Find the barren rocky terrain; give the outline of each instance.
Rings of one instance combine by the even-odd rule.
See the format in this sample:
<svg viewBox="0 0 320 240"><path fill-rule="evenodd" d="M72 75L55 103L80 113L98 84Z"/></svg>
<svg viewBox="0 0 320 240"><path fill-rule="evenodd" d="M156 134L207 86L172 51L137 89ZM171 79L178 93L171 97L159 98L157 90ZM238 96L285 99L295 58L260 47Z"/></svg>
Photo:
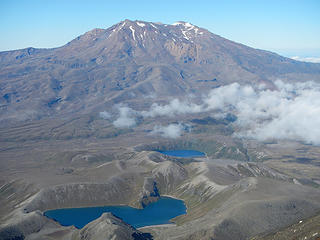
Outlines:
<svg viewBox="0 0 320 240"><path fill-rule="evenodd" d="M265 139L236 135L241 132L239 108L234 107L230 101L223 105L231 111L223 115L221 109L211 108L203 96L216 89L215 95L225 86L235 83L252 85L256 88L263 84L266 94L278 88L276 80L281 79L284 83L299 84L309 82L320 83L320 64L298 62L270 52L255 49L230 41L191 24L182 22L171 25L126 20L106 29L95 29L73 40L61 48L51 49L26 49L0 53L0 239L191 239L242 239L318 239L320 232L320 149L313 137L308 143L304 138L290 139L273 137ZM108 212L81 229L62 226L44 216L43 212L50 209L124 204L140 208L157 199L163 194L184 200L188 212L172 220L175 224L135 229ZM168 157L156 150L192 149L206 153L205 157L197 158ZM246 94L252 89L237 87ZM290 88L290 94L300 94Z"/></svg>

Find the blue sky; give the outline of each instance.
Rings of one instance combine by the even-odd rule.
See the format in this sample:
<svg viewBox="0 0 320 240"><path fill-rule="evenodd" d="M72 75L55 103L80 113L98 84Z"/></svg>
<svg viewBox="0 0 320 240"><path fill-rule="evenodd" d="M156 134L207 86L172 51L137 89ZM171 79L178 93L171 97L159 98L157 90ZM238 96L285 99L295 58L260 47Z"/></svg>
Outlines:
<svg viewBox="0 0 320 240"><path fill-rule="evenodd" d="M287 56L320 56L320 0L221 0L217 1L213 0L182 1L166 0L157 1L95 0L0 0L0 51L24 48L32 46L44 48L61 46L85 32L97 27L102 28L107 28L120 21L126 19L171 23L181 20L186 21L207 29L228 39L248 45L252 47L274 51Z"/></svg>

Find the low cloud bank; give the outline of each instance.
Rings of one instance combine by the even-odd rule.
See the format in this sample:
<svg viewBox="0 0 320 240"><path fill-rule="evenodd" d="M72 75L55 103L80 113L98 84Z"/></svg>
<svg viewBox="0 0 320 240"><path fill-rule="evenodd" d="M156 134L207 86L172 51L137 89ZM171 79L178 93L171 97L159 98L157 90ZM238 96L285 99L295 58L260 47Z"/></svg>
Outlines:
<svg viewBox="0 0 320 240"><path fill-rule="evenodd" d="M136 125L136 121L135 117L137 113L129 107L120 105L119 107L118 105L119 117L114 121L113 122L114 126L120 128L128 128L132 127Z"/></svg>
<svg viewBox="0 0 320 240"><path fill-rule="evenodd" d="M100 111L99 115L101 118L106 119L110 119L111 118L111 114L105 111L101 112Z"/></svg>
<svg viewBox="0 0 320 240"><path fill-rule="evenodd" d="M166 126L156 125L153 129L151 133L152 134L160 135L161 136L167 138L177 138L181 136L184 132L188 130L185 125L184 125L180 123L178 124L170 124Z"/></svg>
<svg viewBox="0 0 320 240"><path fill-rule="evenodd" d="M188 101L183 102L178 99L175 99L171 101L166 105L160 105L154 102L148 111L142 111L141 114L144 117L168 116L171 117L178 115L184 114L199 113L205 111L203 110L201 105L198 105Z"/></svg>
<svg viewBox="0 0 320 240"><path fill-rule="evenodd" d="M148 111L137 112L128 107L121 106L118 108L119 112L119 118L112 123L117 127L131 127L135 125L137 117L145 118L161 116L173 117L178 115L199 113L206 112L211 112L217 117L225 116L229 113L236 114L237 120L233 123L240 129L235 136L254 138L259 140L278 139L301 140L305 142L320 145L320 84L312 82L296 83L285 83L281 81L276 81L274 90L267 89L262 85L254 88L248 85L242 85L235 83L214 89L206 96L204 96L200 104L175 99L165 105L153 104ZM171 124L167 126L156 126L152 132L168 137L175 137L180 136L183 132L183 127L178 124Z"/></svg>
<svg viewBox="0 0 320 240"><path fill-rule="evenodd" d="M259 140L276 139L282 139L301 140L307 143L310 143L318 145L320 144L320 130L319 126L320 122L320 88L319 84L312 83L298 84L285 84L281 82L277 82L278 91L272 91L266 90L259 93L255 99L255 103L249 106L245 101L239 104L238 109L238 124L242 127L242 131L239 134L239 136L245 136L255 138Z"/></svg>
<svg viewBox="0 0 320 240"><path fill-rule="evenodd" d="M297 61L309 62L316 63L320 63L320 57L303 57L295 56L290 58Z"/></svg>
<svg viewBox="0 0 320 240"><path fill-rule="evenodd" d="M219 110L223 112L228 112L232 111L237 117L236 125L240 128L240 132L236 133L237 136L254 138L259 140L278 139L303 140L308 143L320 144L320 128L318 127L320 123L320 85L312 82L300 83L285 83L281 81L276 81L276 90L265 89L255 90L250 86L242 86L236 83L212 91L209 96L205 101L209 109Z"/></svg>

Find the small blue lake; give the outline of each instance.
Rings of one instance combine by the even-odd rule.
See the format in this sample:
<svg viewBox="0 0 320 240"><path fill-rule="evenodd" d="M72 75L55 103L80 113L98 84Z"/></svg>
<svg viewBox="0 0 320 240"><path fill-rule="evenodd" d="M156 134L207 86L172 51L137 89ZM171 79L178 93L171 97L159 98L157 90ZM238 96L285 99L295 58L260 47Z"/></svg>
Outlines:
<svg viewBox="0 0 320 240"><path fill-rule="evenodd" d="M170 156L179 157L204 157L205 155L205 153L199 151L191 150L171 150L169 151L157 151L159 152L166 155Z"/></svg>
<svg viewBox="0 0 320 240"><path fill-rule="evenodd" d="M69 226L74 225L75 227L80 229L90 222L98 218L105 212L110 212L124 221L129 224L136 228L152 225L166 224L171 223L169 220L175 217L186 213L186 207L183 201L177 199L166 197L162 197L156 202L152 203L148 205L143 209L138 209L127 206L109 206L97 207L75 208L59 209L46 211L44 214L47 217L55 220L64 226Z"/></svg>

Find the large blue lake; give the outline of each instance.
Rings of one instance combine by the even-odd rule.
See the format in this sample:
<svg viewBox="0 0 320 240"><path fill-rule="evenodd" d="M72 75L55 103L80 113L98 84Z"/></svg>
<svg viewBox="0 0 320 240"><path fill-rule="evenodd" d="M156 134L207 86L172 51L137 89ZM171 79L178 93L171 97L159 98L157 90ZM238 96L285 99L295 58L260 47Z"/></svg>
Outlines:
<svg viewBox="0 0 320 240"><path fill-rule="evenodd" d="M201 157L205 156L205 153L199 151L191 150L171 150L169 151L157 151L159 152L166 155L170 156L179 157Z"/></svg>
<svg viewBox="0 0 320 240"><path fill-rule="evenodd" d="M124 221L129 224L136 228L145 226L163 224L167 224L171 222L169 220L175 217L186 213L186 206L182 200L175 199L167 197L162 197L156 202L152 203L148 205L143 209L138 209L127 206L111 206L95 207L77 208L59 209L46 211L44 215L59 222L62 226L69 226L73 225L79 229L83 227L90 222L98 218L105 212L110 212Z"/></svg>

